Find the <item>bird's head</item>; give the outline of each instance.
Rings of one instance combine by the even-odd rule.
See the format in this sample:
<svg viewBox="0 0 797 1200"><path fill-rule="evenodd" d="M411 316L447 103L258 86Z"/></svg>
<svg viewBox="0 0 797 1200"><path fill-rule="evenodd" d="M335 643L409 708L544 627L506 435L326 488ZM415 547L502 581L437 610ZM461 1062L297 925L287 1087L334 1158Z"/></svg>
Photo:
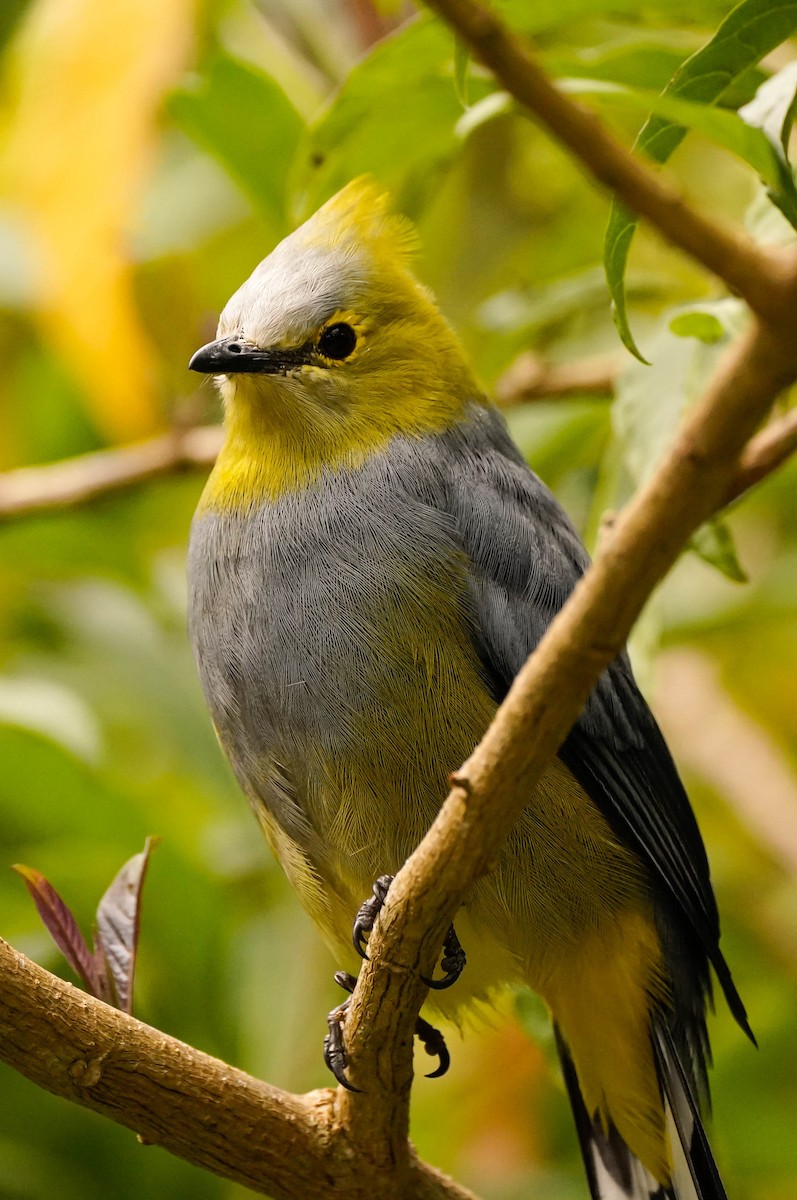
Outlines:
<svg viewBox="0 0 797 1200"><path fill-rule="evenodd" d="M262 461L261 487L277 491L328 466L359 459L399 434L419 436L442 430L457 420L478 391L458 342L430 296L409 270L408 258L416 239L410 223L390 212L387 199L370 179L358 179L348 185L270 253L227 303L221 315L217 339L194 353L189 368L217 376L225 404L228 433L225 462L232 468L235 456ZM265 485L266 468L281 475L273 488Z"/></svg>

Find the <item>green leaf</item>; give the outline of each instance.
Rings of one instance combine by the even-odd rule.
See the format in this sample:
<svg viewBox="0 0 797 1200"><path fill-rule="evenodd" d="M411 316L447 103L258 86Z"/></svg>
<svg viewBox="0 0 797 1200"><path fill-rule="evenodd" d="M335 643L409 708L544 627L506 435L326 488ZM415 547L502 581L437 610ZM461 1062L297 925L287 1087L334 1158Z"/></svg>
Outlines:
<svg viewBox="0 0 797 1200"><path fill-rule="evenodd" d="M674 45L642 40L619 43L613 38L607 45L568 50L540 48L540 56L548 72L556 78L586 77L624 84L634 87L663 91L684 62L684 49L681 39ZM722 93L722 106L734 109L749 102L769 76L761 67L753 65L740 73Z"/></svg>
<svg viewBox="0 0 797 1200"><path fill-rule="evenodd" d="M291 183L294 217L305 218L349 180L367 171L393 193L398 207L414 216L460 148L462 131L456 128L462 116L461 92L465 62L446 25L428 16L409 22L374 45L364 59L350 71L344 83L307 132L298 152ZM527 0L507 0L497 6L501 16L516 28L534 37L569 22L596 15L596 0L545 0L530 6ZM495 83L478 70L467 72L467 104L469 108L495 90ZM638 5L631 0L615 0L611 11L637 13Z"/></svg>
<svg viewBox="0 0 797 1200"><path fill-rule="evenodd" d="M793 243L795 239L795 232L794 228L774 203L766 188L761 186L745 213L744 226L755 241L764 246L777 246Z"/></svg>
<svg viewBox="0 0 797 1200"><path fill-rule="evenodd" d="M650 360L645 358L635 343L628 319L625 274L628 257L636 226L636 218L629 209L617 200L613 200L604 243L604 266L607 282L612 300L612 316L623 345L644 365L650 365Z"/></svg>
<svg viewBox="0 0 797 1200"><path fill-rule="evenodd" d="M711 313L696 311L691 311L680 314L672 319L669 324L669 330L678 337L698 339L706 344L713 344L725 338L725 330L719 319Z"/></svg>
<svg viewBox="0 0 797 1200"><path fill-rule="evenodd" d="M597 50L590 47L588 51L563 53L560 49L549 51L541 50L541 57L548 72L556 78L578 77L582 76L640 87L663 89L683 61L683 50L647 43L617 44L613 42Z"/></svg>
<svg viewBox="0 0 797 1200"><path fill-rule="evenodd" d="M494 91L468 107L456 124L455 131L458 138L464 140L476 129L503 114L512 110L514 106L514 99L505 91Z"/></svg>
<svg viewBox="0 0 797 1200"><path fill-rule="evenodd" d="M792 0L744 0L729 15L709 42L684 62L667 87L666 94L685 97L709 105L715 103L739 76L787 38L797 26L797 4ZM608 282L613 301L616 324L623 343L639 360L644 361L635 343L628 319L624 280L628 255L636 226L636 217L620 202L614 201L605 235L604 262ZM661 114L649 119L638 136L634 146L657 162L664 163L683 138L685 131L676 119Z"/></svg>
<svg viewBox="0 0 797 1200"><path fill-rule="evenodd" d="M660 327L653 340L653 365L647 368L630 362L617 379L613 418L627 470L636 483L641 483L649 477L664 450L670 443L681 417L702 392L728 342L740 332L746 320L746 309L742 302L732 297L683 307L663 315Z"/></svg>
<svg viewBox="0 0 797 1200"><path fill-rule="evenodd" d="M169 110L176 123L196 141L218 159L279 232L288 231L285 204L287 174L305 123L281 88L268 76L249 65L218 52L204 67L201 74L188 86L170 97Z"/></svg>
<svg viewBox="0 0 797 1200"><path fill-rule="evenodd" d="M748 576L739 562L732 534L727 524L720 517L714 517L697 530L690 540L690 548L704 561L718 570L729 579L735 582L744 583L748 581Z"/></svg>
<svg viewBox="0 0 797 1200"><path fill-rule="evenodd" d="M0 675L0 722L37 732L52 739L78 758L90 764L99 760L102 740L99 724L90 707L76 690L54 680L30 674Z"/></svg>
<svg viewBox="0 0 797 1200"><path fill-rule="evenodd" d="M560 86L570 92L597 94L605 99L632 103L678 122L679 131L687 128L695 130L731 152L753 167L768 187L775 201L789 219L797 220L797 192L791 172L784 160L782 153L761 130L748 124L736 113L710 106L696 103L666 94L659 95L648 91L600 81L577 79L563 82Z"/></svg>
<svg viewBox="0 0 797 1200"><path fill-rule="evenodd" d="M763 84L758 90L753 100L739 110L739 117L753 127L759 129L768 140L777 156L785 179L793 184L793 175L789 161L789 140L797 106L797 62L792 62ZM797 229L797 214L794 206L788 203L788 191L767 185L767 194L793 227Z"/></svg>
<svg viewBox="0 0 797 1200"><path fill-rule="evenodd" d="M434 186L437 174L454 156L460 144L454 129L463 112L455 88L454 43L446 26L427 18L409 23L375 45L365 59L351 71L344 84L305 135L296 158L291 187L295 217L305 217L353 177L368 171L394 194L398 206L412 214L422 206L423 199ZM492 82L470 77L469 96L471 104L493 89Z"/></svg>
<svg viewBox="0 0 797 1200"><path fill-rule="evenodd" d="M618 377L612 415L625 466L634 482L639 484L648 478L665 449L669 445L686 406L687 376L694 352L694 343L672 335L665 326L654 338L652 344L652 364L648 367L630 363Z"/></svg>

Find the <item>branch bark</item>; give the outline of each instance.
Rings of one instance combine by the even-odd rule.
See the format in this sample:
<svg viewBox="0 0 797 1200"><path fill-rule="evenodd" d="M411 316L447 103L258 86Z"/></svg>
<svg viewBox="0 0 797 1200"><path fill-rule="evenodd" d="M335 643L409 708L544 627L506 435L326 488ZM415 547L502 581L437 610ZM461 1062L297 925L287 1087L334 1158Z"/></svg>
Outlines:
<svg viewBox="0 0 797 1200"><path fill-rule="evenodd" d="M729 503L757 484L782 465L797 451L797 409L793 409L782 418L773 422L765 428L749 442L740 458L738 470L731 486L727 499Z"/></svg>
<svg viewBox="0 0 797 1200"><path fill-rule="evenodd" d="M72 507L160 476L188 469L210 467L214 462L222 441L221 428L214 426L196 426L123 447L93 452L51 464L20 468L0 475L0 517L25 516L53 509Z"/></svg>
<svg viewBox="0 0 797 1200"><path fill-rule="evenodd" d="M379 1179L363 1169L361 1150L340 1125L334 1090L325 1089L299 1096L276 1089L107 1005L43 970L0 939L0 1058L36 1084L133 1130L144 1144L158 1145L190 1162L276 1200L314 1200L340 1194L355 1200L416 1198L420 1200L475 1200L474 1195L408 1153L405 1177Z"/></svg>
<svg viewBox="0 0 797 1200"><path fill-rule="evenodd" d="M592 566L520 674L481 744L457 773L449 796L427 836L396 878L369 945L346 1027L350 1077L362 1093L321 1091L301 1098L280 1092L75 992L0 943L0 1055L44 1087L113 1118L179 1155L276 1197L323 1196L466 1200L468 1193L417 1161L407 1140L413 1027L425 993L419 974L429 974L448 925L474 882L490 868L535 783L562 742L602 670L620 650L642 606L698 525L795 443L794 419L782 421L779 433L751 438L779 392L797 378L797 350L791 334L797 300L797 265L793 257L778 258L708 221L611 139L592 115L556 91L522 43L474 0L429 0L509 90L551 130L590 172L662 233L745 297L760 318L729 352L659 469L618 519ZM156 463L111 473L111 488L173 468L155 454ZM67 503L109 489L72 486Z"/></svg>

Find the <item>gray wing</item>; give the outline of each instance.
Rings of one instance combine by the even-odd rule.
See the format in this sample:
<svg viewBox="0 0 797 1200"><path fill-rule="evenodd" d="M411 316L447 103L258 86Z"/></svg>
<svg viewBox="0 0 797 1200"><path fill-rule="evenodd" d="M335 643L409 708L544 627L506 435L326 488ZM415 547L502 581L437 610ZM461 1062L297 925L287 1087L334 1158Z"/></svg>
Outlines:
<svg viewBox="0 0 797 1200"><path fill-rule="evenodd" d="M471 583L476 622L474 636L492 691L499 702L589 562L585 549L559 504L525 463L495 410L478 410L470 423L446 435L451 452L448 503L471 566ZM663 737L634 680L627 658L622 654L603 674L558 754L619 835L647 864L656 893L668 894L691 928L714 966L736 1020L749 1033L745 1011L719 948L719 921L703 842L687 797Z"/></svg>

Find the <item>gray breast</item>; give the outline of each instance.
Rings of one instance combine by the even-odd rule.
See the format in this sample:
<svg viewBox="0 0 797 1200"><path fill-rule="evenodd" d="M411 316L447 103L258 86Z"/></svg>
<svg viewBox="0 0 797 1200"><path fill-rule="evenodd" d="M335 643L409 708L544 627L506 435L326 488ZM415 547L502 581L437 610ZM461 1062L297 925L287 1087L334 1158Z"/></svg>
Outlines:
<svg viewBox="0 0 797 1200"><path fill-rule="evenodd" d="M461 554L453 519L444 511L442 471L420 441L396 439L384 453L373 456L358 470L328 473L302 494L287 495L245 513L201 513L193 525L189 558L189 625L204 691L222 742L241 781L250 782L264 753L283 761L301 759L309 744L334 757L345 756L369 707L389 702L389 690L397 685L394 637L400 637L399 625L423 622L430 603L436 603L429 584L444 594Z"/></svg>

